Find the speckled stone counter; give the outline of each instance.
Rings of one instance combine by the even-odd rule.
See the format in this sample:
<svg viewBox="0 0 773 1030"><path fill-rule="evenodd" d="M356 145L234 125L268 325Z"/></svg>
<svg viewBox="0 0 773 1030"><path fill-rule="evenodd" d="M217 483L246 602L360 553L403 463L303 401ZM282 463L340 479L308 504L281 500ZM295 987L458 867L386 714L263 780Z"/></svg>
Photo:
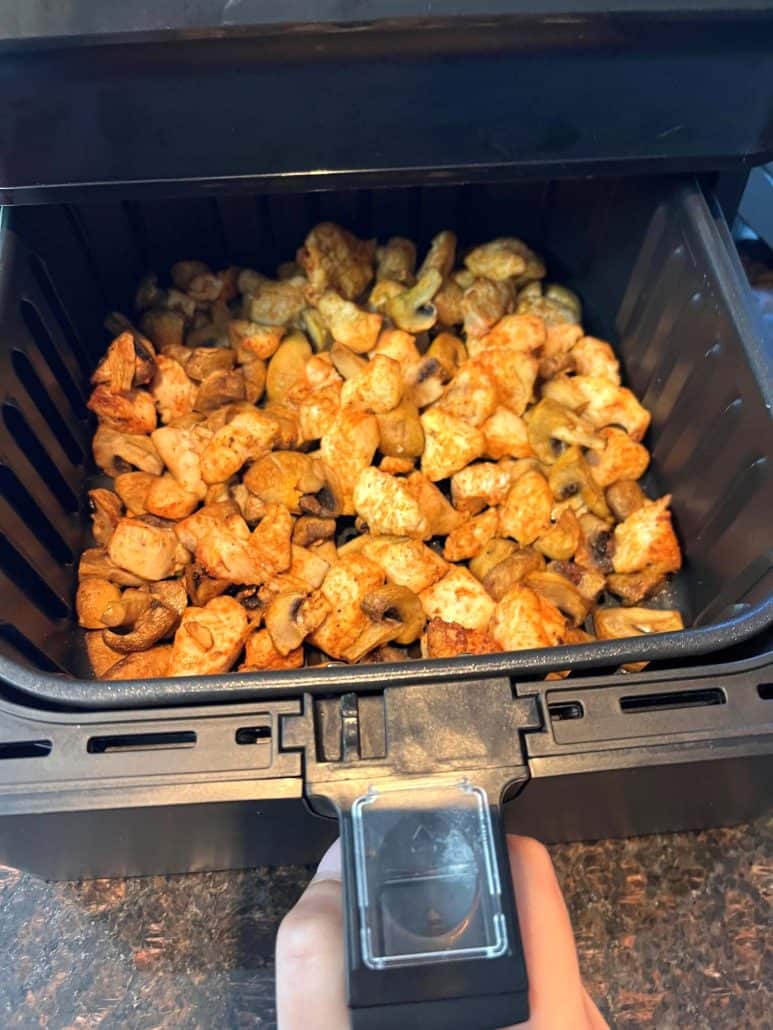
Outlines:
<svg viewBox="0 0 773 1030"><path fill-rule="evenodd" d="M266 1028L275 1026L271 948L276 925L307 882L309 871L299 867L141 879L49 884L0 866L0 1025L5 1028L47 1027L53 1030L191 1028ZM694 1029L770 1027L773 1010L772 925L770 906L773 895L773 818L737 828L586 844L555 845L551 850L573 917L584 976L590 991L612 1026Z"/></svg>

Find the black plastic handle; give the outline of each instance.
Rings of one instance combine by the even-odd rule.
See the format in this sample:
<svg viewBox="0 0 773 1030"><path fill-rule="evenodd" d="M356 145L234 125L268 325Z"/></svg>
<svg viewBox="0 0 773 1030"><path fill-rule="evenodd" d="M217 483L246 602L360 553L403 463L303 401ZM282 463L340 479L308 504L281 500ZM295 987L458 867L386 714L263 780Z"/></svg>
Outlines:
<svg viewBox="0 0 773 1030"><path fill-rule="evenodd" d="M433 808L425 795L414 807L409 791L393 804L386 794L379 798L378 818L366 816L355 805L340 814L344 885L347 988L353 1030L401 1030L418 1025L424 1030L483 1030L513 1025L528 1019L528 986L506 846L498 808L489 805L484 792L467 783L466 794L475 796L462 813L447 807Z"/></svg>

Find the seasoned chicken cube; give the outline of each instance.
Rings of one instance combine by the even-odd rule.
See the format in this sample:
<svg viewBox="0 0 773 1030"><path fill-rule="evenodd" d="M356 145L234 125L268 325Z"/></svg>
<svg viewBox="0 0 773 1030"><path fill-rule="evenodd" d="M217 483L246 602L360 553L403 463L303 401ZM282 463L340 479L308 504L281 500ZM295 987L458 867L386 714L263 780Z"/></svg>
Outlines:
<svg viewBox="0 0 773 1030"><path fill-rule="evenodd" d="M256 292L244 294L243 315L248 320L272 326L288 326L299 318L307 303L306 296L307 280L303 277L296 277L289 279L277 281L265 279L256 286Z"/></svg>
<svg viewBox="0 0 773 1030"><path fill-rule="evenodd" d="M156 428L157 417L155 404L151 396L143 390L116 392L106 385L99 385L93 391L87 404L88 408L95 413L103 424L114 431L131 435L146 435Z"/></svg>
<svg viewBox="0 0 773 1030"><path fill-rule="evenodd" d="M589 336L584 336L572 348L571 355L578 374L603 378L616 385L620 386L620 366L612 348L608 342Z"/></svg>
<svg viewBox="0 0 773 1030"><path fill-rule="evenodd" d="M428 520L431 536L441 536L446 535L463 522L463 517L461 513L455 510L442 492L421 472L415 472L407 477L406 482L411 493L418 501L423 513Z"/></svg>
<svg viewBox="0 0 773 1030"><path fill-rule="evenodd" d="M527 470L513 484L500 510L500 525L502 534L511 537L523 546L531 545L539 535L549 528L553 503L553 497L549 485L543 476L537 470Z"/></svg>
<svg viewBox="0 0 773 1030"><path fill-rule="evenodd" d="M104 385L116 393L126 392L150 382L154 370L155 356L150 342L129 331L125 331L118 335L111 343L105 356L99 364L91 379L93 386Z"/></svg>
<svg viewBox="0 0 773 1030"><path fill-rule="evenodd" d="M545 265L540 258L520 239L513 237L503 237L492 240L473 249L465 258L465 265L475 276L484 276L496 280L506 280L512 277L527 277L531 279L541 279L546 273Z"/></svg>
<svg viewBox="0 0 773 1030"><path fill-rule="evenodd" d="M409 285L413 282L416 259L416 246L411 240L400 237L391 237L386 244L377 248L376 254L378 262L376 276L379 281L387 280Z"/></svg>
<svg viewBox="0 0 773 1030"><path fill-rule="evenodd" d="M343 659L346 651L353 645L363 631L370 623L368 616L362 611L361 602L365 595L384 584L384 573L378 565L362 554L352 553L343 556L330 568L321 587L322 593L331 606L331 611L324 621L309 637L309 642L334 658Z"/></svg>
<svg viewBox="0 0 773 1030"><path fill-rule="evenodd" d="M228 325L228 332L229 342L236 354L237 362L246 363L256 359L266 361L276 352L285 332L285 327L265 325L243 319L230 319Z"/></svg>
<svg viewBox="0 0 773 1030"><path fill-rule="evenodd" d="M491 633L505 651L551 647L564 642L566 631L566 619L552 603L530 588L520 583L512 587L498 603L489 628Z"/></svg>
<svg viewBox="0 0 773 1030"><path fill-rule="evenodd" d="M452 562L457 562L471 559L483 551L493 537L497 535L498 529L498 511L492 508L474 517L450 533L447 538L444 546L443 555L446 560Z"/></svg>
<svg viewBox="0 0 773 1030"><path fill-rule="evenodd" d="M459 511L475 515L485 508L497 506L505 500L512 483L511 470L506 463L478 462L462 469L453 475L451 482L451 493L454 505Z"/></svg>
<svg viewBox="0 0 773 1030"><path fill-rule="evenodd" d="M467 568L454 566L436 583L422 591L418 594L428 619L439 617L446 622L455 622L468 629L485 629L494 611L494 602L482 585Z"/></svg>
<svg viewBox="0 0 773 1030"><path fill-rule="evenodd" d="M540 353L539 375L544 379L550 379L562 372L569 370L574 364L571 352L575 345L583 336L583 331L581 326L574 323L560 323L553 325L547 325L545 342Z"/></svg>
<svg viewBox="0 0 773 1030"><path fill-rule="evenodd" d="M332 291L326 291L320 298L317 305L321 316L335 341L347 347L356 353L364 353L371 350L376 344L381 328L383 319L381 314L366 311Z"/></svg>
<svg viewBox="0 0 773 1030"><path fill-rule="evenodd" d="M641 444L634 441L625 430L612 426L600 430L599 436L605 443L604 449L589 452L586 458L592 477L599 486L606 487L622 479L629 480L637 480L643 475L649 465L650 457L648 450Z"/></svg>
<svg viewBox="0 0 773 1030"><path fill-rule="evenodd" d="M403 392L403 380L400 366L397 361L383 354L375 354L362 371L345 382L341 394L341 407L355 410L368 411L378 414L388 412L398 406Z"/></svg>
<svg viewBox="0 0 773 1030"><path fill-rule="evenodd" d="M504 316L486 335L479 340L468 341L468 350L473 357L492 349L504 348L517 353L532 354L544 345L546 338L546 330L543 320L537 316L510 314Z"/></svg>
<svg viewBox="0 0 773 1030"><path fill-rule="evenodd" d="M358 297L375 277L373 264L376 252L375 240L363 241L336 224L326 222L316 225L307 236L303 247L298 250L296 259L307 275L312 293L318 296L329 289L334 290L350 301Z"/></svg>
<svg viewBox="0 0 773 1030"><path fill-rule="evenodd" d="M144 503L145 510L149 513L166 519L177 520L187 517L195 510L199 503L199 496L184 489L171 474L167 473L159 477L154 477L145 496Z"/></svg>
<svg viewBox="0 0 773 1030"><path fill-rule="evenodd" d="M497 460L504 457L521 458L533 457L534 453L529 442L526 423L524 419L505 407L497 407L481 426L485 441L485 456Z"/></svg>
<svg viewBox="0 0 773 1030"><path fill-rule="evenodd" d="M264 517L252 533L250 540L250 548L264 567L268 569L271 575L289 569L292 559L292 541L293 519L285 505L274 503L267 503Z"/></svg>
<svg viewBox="0 0 773 1030"><path fill-rule="evenodd" d="M420 418L425 436L425 448L421 461L421 471L433 482L447 478L462 469L469 463L482 455L485 445L483 434L479 430L460 419L440 410L431 409L422 413Z"/></svg>
<svg viewBox="0 0 773 1030"><path fill-rule="evenodd" d="M325 464L336 471L340 479L343 495L343 514L354 514L353 495L354 486L362 470L371 464L379 443L379 432L378 423L375 416L368 413L347 410L340 412L320 441L320 454Z"/></svg>
<svg viewBox="0 0 773 1030"><path fill-rule="evenodd" d="M196 387L187 374L184 367L173 358L160 353L156 358L156 370L150 389L158 410L162 423L167 424L175 419L186 415L192 411L196 393Z"/></svg>
<svg viewBox="0 0 773 1030"><path fill-rule="evenodd" d="M181 565L177 538L171 525L149 516L141 518L121 518L108 545L108 555L113 563L143 579L154 581L165 579L180 571Z"/></svg>
<svg viewBox="0 0 773 1030"><path fill-rule="evenodd" d="M119 494L103 488L89 490L88 494L92 525L92 534L97 544L106 547L123 513L123 505Z"/></svg>
<svg viewBox="0 0 773 1030"><path fill-rule="evenodd" d="M322 388L311 391L298 403L298 420L303 441L308 442L321 439L332 427L341 407L342 382L336 382Z"/></svg>
<svg viewBox="0 0 773 1030"><path fill-rule="evenodd" d="M238 667L241 672L278 670L299 668L303 666L304 656L304 649L302 645L285 655L280 654L276 649L269 633L266 629L260 629L249 634L245 642L244 662Z"/></svg>
<svg viewBox="0 0 773 1030"><path fill-rule="evenodd" d="M175 534L181 543L193 554L199 542L207 536L215 527L227 524L229 519L234 515L240 517L236 504L231 501L224 501L206 504L194 513L178 522L174 527Z"/></svg>
<svg viewBox="0 0 773 1030"><path fill-rule="evenodd" d="M155 447L169 470L182 488L202 499L206 492L206 486L201 475L201 466L200 453L207 437L213 434L205 427L193 426L189 427L175 426L166 426L155 431L151 438Z"/></svg>
<svg viewBox="0 0 773 1030"><path fill-rule="evenodd" d="M417 500L411 493L405 480L384 473L373 467L367 467L360 473L354 487L353 500L355 511L367 524L373 534L384 533L426 540L431 535L428 521Z"/></svg>
<svg viewBox="0 0 773 1030"><path fill-rule="evenodd" d="M363 538L361 553L381 567L389 583L407 588L416 594L430 586L448 572L448 564L430 548L418 540L387 535L372 536L368 535Z"/></svg>
<svg viewBox="0 0 773 1030"><path fill-rule="evenodd" d="M168 674L172 676L189 676L222 673L230 669L241 651L249 630L249 625L245 609L233 597L219 596L211 600L203 607L190 606L184 612L173 642Z"/></svg>
<svg viewBox="0 0 773 1030"><path fill-rule="evenodd" d="M414 335L403 330L391 328L382 330L372 355L381 354L388 357L397 362L400 366L404 381L420 362L421 356L416 345Z"/></svg>
<svg viewBox="0 0 773 1030"><path fill-rule="evenodd" d="M220 429L216 432L201 454L201 474L205 483L211 484L224 482L237 473L247 460L254 460L269 452L277 439L278 426L273 418L254 408L240 410Z"/></svg>
<svg viewBox="0 0 773 1030"><path fill-rule="evenodd" d="M598 428L614 425L619 425L626 429L634 441L639 442L643 438L650 423L650 415L628 388L617 386L601 376L578 375L573 377L560 376L546 383L543 388L543 395L575 411L581 410L584 418Z"/></svg>
<svg viewBox="0 0 773 1030"><path fill-rule="evenodd" d="M195 550L195 559L198 566L211 578L235 584L254 585L263 583L272 574L251 545L249 528L241 516L230 516L225 522L213 521L205 534L198 540Z"/></svg>
<svg viewBox="0 0 773 1030"><path fill-rule="evenodd" d="M485 336L494 326L512 307L514 300L514 291L510 283L504 281L496 282L487 278L476 278L472 284L464 291L461 302L465 337L469 340Z"/></svg>
<svg viewBox="0 0 773 1030"><path fill-rule="evenodd" d="M498 398L497 388L492 377L473 361L467 361L460 368L439 399L433 406L435 410L442 410L479 428L485 423L497 408Z"/></svg>
<svg viewBox="0 0 773 1030"><path fill-rule="evenodd" d="M531 400L538 370L538 360L528 353L519 352L507 347L497 347L484 350L475 358L475 362L486 371L496 386L498 402L511 410L517 415L523 415Z"/></svg>
<svg viewBox="0 0 773 1030"><path fill-rule="evenodd" d="M428 658L445 658L468 654L474 655L494 653L502 650L498 642L485 630L468 629L456 623L450 623L438 618L433 618L428 623L421 644L422 656Z"/></svg>
<svg viewBox="0 0 773 1030"><path fill-rule="evenodd" d="M681 552L673 528L669 509L671 494L657 500L646 503L616 527L614 535L615 545L613 564L616 573L631 573L640 571L647 566L653 566L665 573L677 571L681 566Z"/></svg>

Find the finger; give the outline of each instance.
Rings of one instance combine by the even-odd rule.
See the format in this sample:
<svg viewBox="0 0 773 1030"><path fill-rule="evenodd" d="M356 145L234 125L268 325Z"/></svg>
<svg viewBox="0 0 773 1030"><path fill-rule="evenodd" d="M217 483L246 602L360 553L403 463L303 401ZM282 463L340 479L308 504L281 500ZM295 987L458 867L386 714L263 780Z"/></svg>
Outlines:
<svg viewBox="0 0 773 1030"><path fill-rule="evenodd" d="M337 841L326 853L314 877L295 906L284 918L279 929L276 946L276 990L278 1030L307 1030L312 1024L316 1030L345 1030L349 1025L349 1014L345 998L343 920L340 846Z"/></svg>
<svg viewBox="0 0 773 1030"><path fill-rule="evenodd" d="M582 1028L590 1026L586 1009L575 944L570 920L549 854L543 845L529 837L509 836L507 842L521 934L529 982L530 1019L526 1025L531 1030L555 1030L566 1027Z"/></svg>

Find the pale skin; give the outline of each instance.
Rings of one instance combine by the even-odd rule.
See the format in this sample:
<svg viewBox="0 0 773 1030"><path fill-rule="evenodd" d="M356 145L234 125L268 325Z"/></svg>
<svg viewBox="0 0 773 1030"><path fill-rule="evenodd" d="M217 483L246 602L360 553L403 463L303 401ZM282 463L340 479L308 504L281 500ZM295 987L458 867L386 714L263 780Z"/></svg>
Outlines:
<svg viewBox="0 0 773 1030"><path fill-rule="evenodd" d="M530 838L509 835L507 842L511 872L516 895L520 928L529 979L530 1020L519 1025L519 1030L602 1030L608 1026L582 984L570 918L548 852L542 844ZM278 1030L306 1030L309 1024L309 1012L313 1011L315 1030L345 1030L350 1026L345 996L342 895L340 846L336 841L323 858L310 885L281 923L276 946L276 983Z"/></svg>

